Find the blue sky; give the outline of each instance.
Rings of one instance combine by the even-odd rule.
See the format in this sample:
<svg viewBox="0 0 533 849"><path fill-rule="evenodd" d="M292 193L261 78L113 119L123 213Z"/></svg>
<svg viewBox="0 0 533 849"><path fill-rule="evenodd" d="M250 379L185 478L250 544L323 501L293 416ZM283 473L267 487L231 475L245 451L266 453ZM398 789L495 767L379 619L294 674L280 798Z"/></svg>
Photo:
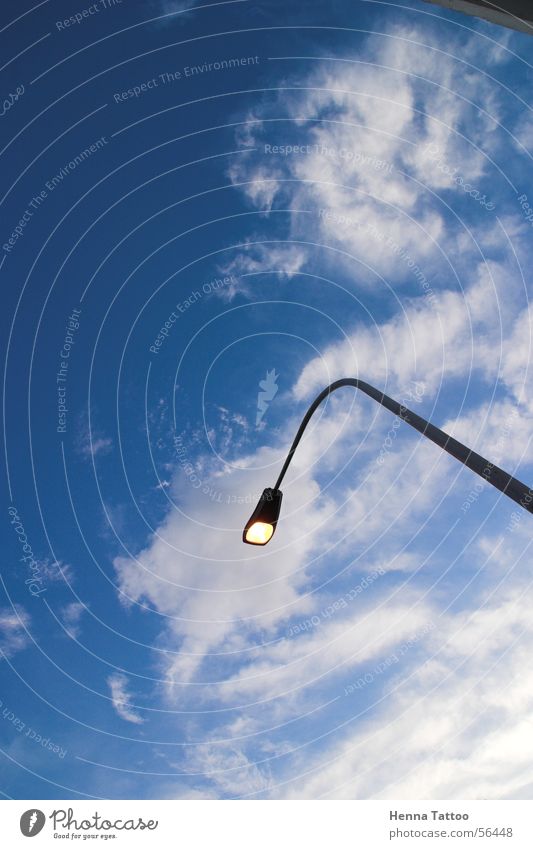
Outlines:
<svg viewBox="0 0 533 849"><path fill-rule="evenodd" d="M2 246L6 501L0 616L0 790L10 798L530 798L533 715L530 535L528 515L366 397L339 391L316 415L284 481L283 515L275 537L265 550L242 546L241 530L261 490L274 482L299 420L324 384L344 376L358 376L392 395L526 482L533 479L530 359L533 192L532 180L531 38L422 3L316 2L311 9L272 0L217 3L142 2L21 4L3 3ZM268 407L257 406L266 380Z"/></svg>

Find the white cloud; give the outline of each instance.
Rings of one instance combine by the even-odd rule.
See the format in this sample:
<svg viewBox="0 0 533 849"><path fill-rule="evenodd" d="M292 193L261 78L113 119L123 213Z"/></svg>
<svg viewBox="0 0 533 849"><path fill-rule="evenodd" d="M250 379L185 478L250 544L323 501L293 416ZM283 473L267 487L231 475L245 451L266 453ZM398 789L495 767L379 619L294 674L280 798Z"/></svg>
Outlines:
<svg viewBox="0 0 533 849"><path fill-rule="evenodd" d="M488 77L470 70L452 56L454 44L461 55L473 56L480 48L481 37L473 34L464 45L459 37L450 46L449 56L442 51L438 34L416 29L399 28L380 39L369 39L359 53L324 61L303 80L297 79L301 92L283 91L273 107L264 106L262 123L258 122L257 107L251 114L245 141L258 149L231 166L230 179L259 210L270 211L278 202L291 211L290 236L340 248L356 260L358 285L376 284L376 275L384 275L389 285L398 285L409 278L409 271L383 241L391 238L431 276L446 253L455 256L454 245L461 230L460 220L453 229L445 218L447 207L438 198L455 205L467 196L450 174L455 171L464 182L480 192L481 196L493 186L486 181L493 167L491 158L500 144L497 130L501 116L501 91ZM279 116L280 111L294 120L282 126L287 136L280 138L280 123L269 121L269 114ZM272 141L281 146L300 145L295 153L274 153ZM471 201L471 219L481 208L476 200ZM345 258L347 267L354 272L354 260ZM332 261L337 265L343 258L337 253ZM333 218L318 214L322 210L333 214ZM429 155L428 150L438 150L438 157Z"/></svg>
<svg viewBox="0 0 533 849"><path fill-rule="evenodd" d="M216 425L209 430L209 438L210 442L215 448L219 456L227 456L230 448L233 454L239 452L245 444L250 428L250 424L246 417L237 412L232 411L220 405L215 405L214 413L216 417Z"/></svg>
<svg viewBox="0 0 533 849"><path fill-rule="evenodd" d="M45 583L49 582L64 581L70 585L74 580L74 572L72 566L62 561L53 561L46 559L39 562L39 570L38 574L41 574Z"/></svg>
<svg viewBox="0 0 533 849"><path fill-rule="evenodd" d="M30 625L30 615L19 605L15 605L11 608L0 608L0 652L7 657L10 657L19 651L23 650L31 641L27 631Z"/></svg>
<svg viewBox="0 0 533 849"><path fill-rule="evenodd" d="M202 778L211 780L216 788L218 797L222 796L234 798L244 794L259 794L267 792L272 782L267 768L260 768L249 759L241 747L230 745L204 745L188 755L189 768L196 773L201 773Z"/></svg>
<svg viewBox="0 0 533 849"><path fill-rule="evenodd" d="M141 724L145 721L133 707L132 702L133 698L129 691L129 683L127 678L124 674L117 673L108 677L107 682L110 689L112 704L119 717L130 723L137 724Z"/></svg>
<svg viewBox="0 0 533 849"><path fill-rule="evenodd" d="M112 440L109 438L94 438L90 439L86 442L81 450L84 455L93 457L109 453L112 446Z"/></svg>
<svg viewBox="0 0 533 849"><path fill-rule="evenodd" d="M205 656L216 649L235 651L258 631L272 629L295 610L305 611L308 602L297 591L305 581L305 559L311 549L313 531L330 507L328 499L318 501L297 526L287 521L282 540L276 535L267 549L253 550L242 545L242 528L265 484L265 472L249 469L224 476L206 478L201 489L194 489L180 471L176 476L175 487L180 493L180 509L171 511L143 551L133 560L121 557L114 561L121 591L133 601L147 602L163 615L162 624L174 654L169 653L165 673L171 686L193 680ZM318 493L318 486L307 474L292 489L285 515L290 514L290 500L297 504ZM278 453L264 448L242 464L255 462L258 467L276 462ZM297 550L290 542L296 539L300 541Z"/></svg>
<svg viewBox="0 0 533 849"><path fill-rule="evenodd" d="M474 269L469 286L463 292L440 291L436 302L424 295L413 300L390 319L370 326L361 324L343 342L329 347L303 369L294 389L295 397L300 400L333 380L347 376L356 376L375 383L386 391L400 393L410 382L419 381L431 394L445 381L477 372L489 381L495 381L499 375L516 398L524 401L524 388L530 352L531 318L527 307L520 311L519 282L508 263L487 262Z"/></svg>
<svg viewBox="0 0 533 849"><path fill-rule="evenodd" d="M517 317L509 337L505 344L504 355L502 359L502 377L511 390L516 400L528 407L529 411L533 411L533 398L529 390L531 383L531 352L533 328L533 312L531 307L522 311Z"/></svg>
<svg viewBox="0 0 533 849"><path fill-rule="evenodd" d="M515 143L518 150L522 153L524 148L531 154L533 153L533 120L530 114L526 112L519 122L515 132Z"/></svg>
<svg viewBox="0 0 533 849"><path fill-rule="evenodd" d="M162 22L167 23L175 21L180 21L189 16L186 13L193 9L195 5L199 4L199 0L158 0L160 15L167 16L167 20Z"/></svg>
<svg viewBox="0 0 533 849"><path fill-rule="evenodd" d="M79 602L71 602L63 607L61 610L61 616L67 632L73 639L77 639L81 632L80 621L83 614L86 609L85 605Z"/></svg>
<svg viewBox="0 0 533 849"><path fill-rule="evenodd" d="M533 630L527 612L533 596L525 574L520 574L528 557L523 555L528 543L526 531L520 539L517 534L500 552L498 560L501 571L516 566L513 576L479 603L477 609L441 617L436 631L431 633L432 646L422 663L415 659L387 699L364 726L348 732L323 755L313 760L301 755L298 767L285 785L274 790L274 794L295 798L394 798L403 799L526 798L531 779L528 770L533 736L533 673L528 659L533 647ZM484 540L487 548L494 551L496 541Z"/></svg>
<svg viewBox="0 0 533 849"><path fill-rule="evenodd" d="M273 202L281 186L277 179L282 177L282 171L276 168L272 169L265 166L258 166L250 170L246 164L242 164L238 161L231 165L228 170L230 178L235 185L239 185L246 198L256 207L260 207L263 212L267 212L271 210ZM242 130L240 136L242 139Z"/></svg>
<svg viewBox="0 0 533 849"><path fill-rule="evenodd" d="M106 437L95 428L93 422L90 430L87 416L80 415L78 419L78 430L76 442L76 446L79 453L86 458L93 458L97 456L103 456L107 454L111 451L113 444L111 439Z"/></svg>
<svg viewBox="0 0 533 849"><path fill-rule="evenodd" d="M385 602L373 609L362 609L360 604L334 620L324 620L323 624L301 639L283 639L267 650L260 650L252 655L254 662L243 667L238 674L230 678L218 687L218 696L224 701L231 700L274 699L299 690L305 691L311 684L325 677L332 686L336 675L345 675L371 658L378 657L419 630L431 620L431 610L416 598L407 599L405 593L401 603Z"/></svg>
<svg viewBox="0 0 533 849"><path fill-rule="evenodd" d="M305 249L301 246L288 243L275 243L249 239L242 246L238 248L231 260L221 267L221 273L235 277L235 281L216 291L218 296L227 300L231 300L238 294L252 297L262 286L261 274L276 274L280 280L289 280L305 266L307 255Z"/></svg>

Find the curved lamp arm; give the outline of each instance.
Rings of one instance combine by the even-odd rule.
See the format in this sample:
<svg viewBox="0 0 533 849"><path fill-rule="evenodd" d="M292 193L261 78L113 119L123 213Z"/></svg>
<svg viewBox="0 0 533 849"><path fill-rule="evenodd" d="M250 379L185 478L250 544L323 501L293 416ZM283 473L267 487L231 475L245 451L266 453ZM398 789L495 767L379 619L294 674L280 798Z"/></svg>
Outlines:
<svg viewBox="0 0 533 849"><path fill-rule="evenodd" d="M307 411L301 423L274 487L265 489L257 506L244 528L243 541L251 544L264 545L269 541L275 530L280 511L282 494L279 488L302 436L313 414L323 400L336 390L345 386L351 386L362 391L428 438L529 512L533 513L533 489L512 476L401 404L365 382L354 378L343 378L332 383L319 394Z"/></svg>
<svg viewBox="0 0 533 849"><path fill-rule="evenodd" d="M323 390L312 403L302 421L276 483L274 489L278 489L281 483L307 425L314 412L324 399L337 389L346 386L352 386L368 395L421 433L527 510L533 513L533 490L526 485L450 436L432 424L393 399L363 381L353 378L345 378L336 381Z"/></svg>

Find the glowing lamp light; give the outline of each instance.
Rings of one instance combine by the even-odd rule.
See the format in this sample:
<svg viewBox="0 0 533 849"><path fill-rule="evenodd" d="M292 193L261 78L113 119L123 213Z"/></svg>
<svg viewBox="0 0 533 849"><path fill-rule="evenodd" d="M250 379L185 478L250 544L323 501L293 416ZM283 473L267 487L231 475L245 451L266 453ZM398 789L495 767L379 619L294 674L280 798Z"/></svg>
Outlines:
<svg viewBox="0 0 533 849"><path fill-rule="evenodd" d="M274 532L274 526L269 523L261 522L254 522L246 532L245 541L252 544L265 545L270 539Z"/></svg>
<svg viewBox="0 0 533 849"><path fill-rule="evenodd" d="M282 493L279 489L266 488L263 492L256 507L245 526L243 533L243 542L254 545L264 545L268 543L274 534L281 507Z"/></svg>

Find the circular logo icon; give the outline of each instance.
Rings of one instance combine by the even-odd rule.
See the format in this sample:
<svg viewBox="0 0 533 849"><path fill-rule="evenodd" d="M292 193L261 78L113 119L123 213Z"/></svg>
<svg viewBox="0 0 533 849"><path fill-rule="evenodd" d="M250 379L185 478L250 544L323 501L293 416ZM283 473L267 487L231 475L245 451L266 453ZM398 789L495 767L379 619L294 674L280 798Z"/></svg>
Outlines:
<svg viewBox="0 0 533 849"><path fill-rule="evenodd" d="M20 819L20 828L23 835L27 837L32 837L38 834L43 828L45 824L46 818L44 813L37 809L30 809L23 813Z"/></svg>

